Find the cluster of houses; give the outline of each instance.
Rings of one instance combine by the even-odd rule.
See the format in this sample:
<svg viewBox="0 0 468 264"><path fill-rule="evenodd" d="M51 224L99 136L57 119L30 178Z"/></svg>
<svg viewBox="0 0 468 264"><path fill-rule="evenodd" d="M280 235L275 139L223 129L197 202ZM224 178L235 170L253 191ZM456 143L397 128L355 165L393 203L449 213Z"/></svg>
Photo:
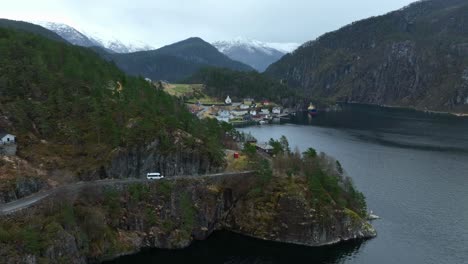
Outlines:
<svg viewBox="0 0 468 264"><path fill-rule="evenodd" d="M241 103L233 103L231 98L228 95L225 101L225 106L220 106L216 109L214 109L214 115L217 120L227 122L232 122L253 121L261 123L268 121L275 117L281 115L283 111L282 107L273 104L267 100L257 103L251 98L247 98L243 99Z"/></svg>

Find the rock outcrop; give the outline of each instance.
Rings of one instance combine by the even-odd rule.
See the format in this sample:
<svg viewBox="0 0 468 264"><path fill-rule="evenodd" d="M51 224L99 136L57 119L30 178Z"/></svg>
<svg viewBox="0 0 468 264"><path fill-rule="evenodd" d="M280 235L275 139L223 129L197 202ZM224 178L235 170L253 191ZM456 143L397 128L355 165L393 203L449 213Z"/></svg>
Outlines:
<svg viewBox="0 0 468 264"><path fill-rule="evenodd" d="M251 174L224 177L179 179L172 181L159 181L143 184L120 185L91 188L82 191L78 199L70 199L66 194L59 194L52 203L46 202L35 208L33 212L25 212L7 219L0 219L0 257L13 263L20 260L35 264L45 260L49 263L60 263L65 260L70 263L93 263L125 254L135 253L144 248L152 247L173 249L186 247L194 240L205 240L213 231L223 229L258 238L277 241L312 246L331 244L350 239L372 237L376 235L375 230L366 221L349 209L332 204L326 207L317 207L309 200L310 195L300 179L294 180L289 179L289 184L285 184L285 178L274 177L270 185L261 187L257 177ZM20 230L25 228L32 234L26 237ZM35 240L35 236L44 238Z"/></svg>
<svg viewBox="0 0 468 264"><path fill-rule="evenodd" d="M156 140L145 146L137 146L125 149L121 148L115 149L110 155L110 160L108 165L102 166L96 170L81 175L80 178L84 180L94 180L108 178L144 178L148 172L159 172L166 177L188 175L202 175L222 170L221 164L217 164L206 155L195 148L186 148L181 144L179 145L175 143L176 149L169 152L162 149L158 140Z"/></svg>
<svg viewBox="0 0 468 264"><path fill-rule="evenodd" d="M3 184L10 187L3 186L4 190L0 190L0 203L6 203L25 197L37 192L42 189L48 187L47 183L43 180L37 177L21 177L14 180L10 180L8 184Z"/></svg>

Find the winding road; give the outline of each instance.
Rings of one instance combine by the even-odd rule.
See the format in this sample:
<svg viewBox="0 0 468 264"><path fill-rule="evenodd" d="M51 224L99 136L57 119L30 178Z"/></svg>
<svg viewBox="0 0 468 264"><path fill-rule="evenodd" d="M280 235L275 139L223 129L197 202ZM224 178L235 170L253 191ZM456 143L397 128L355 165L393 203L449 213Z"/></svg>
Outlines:
<svg viewBox="0 0 468 264"><path fill-rule="evenodd" d="M30 207L36 204L47 197L62 192L70 193L71 192L75 192L83 188L88 187L108 185L153 182L161 181L182 179L187 178L194 178L217 177L237 176L251 174L255 171L244 171L242 172L237 172L223 173L211 174L195 176L173 176L169 177L159 180L152 180L132 178L122 179L110 179L94 181L84 182L78 182L62 186L47 190L41 191L32 195L4 204L0 204L0 216L8 215L13 213Z"/></svg>

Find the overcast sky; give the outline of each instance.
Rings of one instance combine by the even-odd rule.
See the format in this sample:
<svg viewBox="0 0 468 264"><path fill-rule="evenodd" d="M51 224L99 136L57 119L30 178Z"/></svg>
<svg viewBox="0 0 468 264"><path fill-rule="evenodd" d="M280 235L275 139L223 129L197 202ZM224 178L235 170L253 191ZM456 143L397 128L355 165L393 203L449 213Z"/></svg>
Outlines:
<svg viewBox="0 0 468 264"><path fill-rule="evenodd" d="M240 36L267 42L293 42L302 43L315 38L326 32L334 30L354 21L372 16L380 15L406 6L415 0L1 0L0 17L19 20L36 20L66 23L82 31L101 34L105 39L114 36L124 41L139 40L156 47L175 42L193 36L198 36L208 41L229 40Z"/></svg>

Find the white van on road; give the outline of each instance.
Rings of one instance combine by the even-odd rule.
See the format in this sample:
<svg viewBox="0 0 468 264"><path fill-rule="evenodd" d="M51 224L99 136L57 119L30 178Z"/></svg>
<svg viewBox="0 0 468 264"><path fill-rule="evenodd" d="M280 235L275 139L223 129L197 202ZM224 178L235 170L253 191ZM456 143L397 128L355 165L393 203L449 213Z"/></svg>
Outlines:
<svg viewBox="0 0 468 264"><path fill-rule="evenodd" d="M163 179L164 177L164 176L160 174L162 173L157 172L155 173L147 173L147 179L150 180L154 180Z"/></svg>

